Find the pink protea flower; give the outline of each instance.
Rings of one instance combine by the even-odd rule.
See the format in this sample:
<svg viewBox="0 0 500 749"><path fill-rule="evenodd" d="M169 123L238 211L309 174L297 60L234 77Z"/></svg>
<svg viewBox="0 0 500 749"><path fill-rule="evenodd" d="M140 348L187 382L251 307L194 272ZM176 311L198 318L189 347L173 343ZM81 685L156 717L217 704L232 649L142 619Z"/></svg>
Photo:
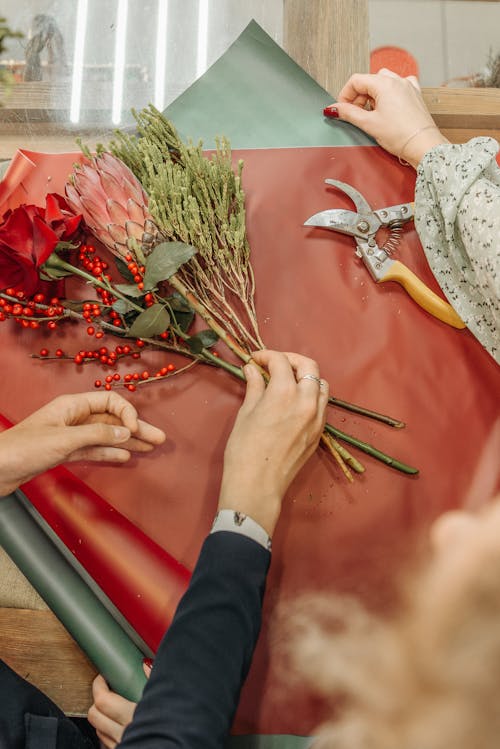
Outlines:
<svg viewBox="0 0 500 749"><path fill-rule="evenodd" d="M85 164L76 166L65 188L68 203L77 214L81 214L86 225L92 232L113 254L124 257L139 245L146 254L161 240L161 235L148 210L148 197L141 185L129 168L120 160L111 154L106 152L95 156Z"/></svg>

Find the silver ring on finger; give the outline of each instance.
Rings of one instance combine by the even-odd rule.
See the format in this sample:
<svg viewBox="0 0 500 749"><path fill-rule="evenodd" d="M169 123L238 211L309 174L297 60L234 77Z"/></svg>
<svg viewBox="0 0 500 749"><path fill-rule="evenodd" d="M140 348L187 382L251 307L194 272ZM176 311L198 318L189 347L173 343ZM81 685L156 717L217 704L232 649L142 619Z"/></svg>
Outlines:
<svg viewBox="0 0 500 749"><path fill-rule="evenodd" d="M321 387L324 383L320 378L313 374L306 374L299 378L299 382L306 379L314 381Z"/></svg>

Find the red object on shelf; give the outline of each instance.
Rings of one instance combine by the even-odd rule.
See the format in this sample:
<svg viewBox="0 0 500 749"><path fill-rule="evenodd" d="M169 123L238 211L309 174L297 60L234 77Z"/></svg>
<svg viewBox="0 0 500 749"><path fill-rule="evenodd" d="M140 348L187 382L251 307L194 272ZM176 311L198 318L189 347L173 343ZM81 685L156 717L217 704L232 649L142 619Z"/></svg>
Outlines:
<svg viewBox="0 0 500 749"><path fill-rule="evenodd" d="M167 552L155 543L81 480L61 465L32 479L21 487L27 498L66 546L151 649L155 651L171 621L178 603L189 583L190 572ZM0 414L0 431L10 428L13 424Z"/></svg>
<svg viewBox="0 0 500 749"><path fill-rule="evenodd" d="M414 76L418 78L419 74L419 67L417 61L413 55L403 48L395 46L381 46L371 51L370 56L370 73L377 73L381 68L386 68L394 72L403 77Z"/></svg>

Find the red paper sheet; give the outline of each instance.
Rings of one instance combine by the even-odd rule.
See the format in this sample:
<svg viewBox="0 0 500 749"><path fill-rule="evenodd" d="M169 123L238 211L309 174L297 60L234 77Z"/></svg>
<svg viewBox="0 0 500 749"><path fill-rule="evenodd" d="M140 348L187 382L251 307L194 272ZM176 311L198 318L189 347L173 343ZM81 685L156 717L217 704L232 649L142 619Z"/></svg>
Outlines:
<svg viewBox="0 0 500 749"><path fill-rule="evenodd" d="M166 629L170 625L179 601L189 584L190 572L75 475L63 466L57 466L22 485L21 489L35 508L69 550L130 624L152 651L156 651ZM0 432L13 425L0 414ZM99 532L92 532L95 525Z"/></svg>
<svg viewBox="0 0 500 749"><path fill-rule="evenodd" d="M337 396L404 419L408 426L400 431L333 409L329 421L421 469L418 478L404 476L363 455L366 473L349 486L324 452L317 452L289 490L276 534L265 604L263 629L252 670L243 695L235 727L238 732L309 734L319 716L314 704L301 694L286 695L286 685L279 684L268 648L268 625L276 605L305 591L331 589L353 592L380 609L391 599L394 581L417 533L445 509L461 506L476 507L488 500L498 487L498 415L499 368L468 331L454 330L421 310L397 283L375 284L355 256L352 238L302 227L305 218L327 207L352 207L346 199L325 187L324 178L341 179L359 188L375 208L414 199L414 173L376 147L236 151L245 160L244 183L247 195L248 226L257 283L257 308L264 340L270 348L297 351L316 358ZM183 564L192 568L216 507L224 446L243 393L243 385L223 372L199 366L178 378L140 390L132 396L142 416L165 429L169 437L164 447L121 468L90 465L74 466L70 469ZM45 347L76 351L88 337L73 327L48 335L3 322L0 332L4 354L0 410L15 422L58 393L89 389L101 369L29 360L28 353ZM75 156L31 156L38 165L9 200L42 200L45 189L58 190ZM432 288L439 292L412 225L406 228L398 256ZM154 367L172 358L158 352L144 357ZM88 533L99 534L97 523Z"/></svg>

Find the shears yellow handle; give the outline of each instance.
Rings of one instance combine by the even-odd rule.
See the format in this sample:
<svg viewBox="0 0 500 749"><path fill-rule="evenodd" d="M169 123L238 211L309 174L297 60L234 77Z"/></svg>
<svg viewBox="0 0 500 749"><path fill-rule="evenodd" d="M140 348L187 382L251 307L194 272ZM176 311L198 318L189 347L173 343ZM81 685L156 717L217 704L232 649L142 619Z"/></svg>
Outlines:
<svg viewBox="0 0 500 749"><path fill-rule="evenodd" d="M337 180L327 179L326 183L346 193L356 206L357 212L341 209L330 209L319 212L308 218L304 225L319 227L353 236L356 243L356 255L362 259L374 281L378 283L392 280L398 282L415 302L434 317L455 328L462 329L467 327L450 304L442 299L424 284L409 268L399 261L393 260L390 254L397 243L390 239L381 247L377 244L376 235L380 227L386 227L394 231L414 217L414 203L406 203L373 210L363 196L351 185Z"/></svg>
<svg viewBox="0 0 500 749"><path fill-rule="evenodd" d="M401 284L408 294L425 310L438 319L456 328L461 329L466 328L465 324L458 315L450 304L442 299L430 289L405 265L399 261L393 261L389 266L387 271L379 281L382 282L393 280Z"/></svg>

